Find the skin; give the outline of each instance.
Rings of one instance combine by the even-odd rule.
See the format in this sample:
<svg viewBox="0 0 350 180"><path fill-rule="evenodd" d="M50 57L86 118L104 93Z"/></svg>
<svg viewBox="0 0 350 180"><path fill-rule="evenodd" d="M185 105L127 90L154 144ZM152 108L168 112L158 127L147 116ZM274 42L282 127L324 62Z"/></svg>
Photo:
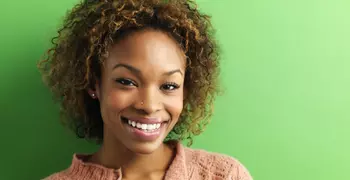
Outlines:
<svg viewBox="0 0 350 180"><path fill-rule="evenodd" d="M111 49L102 69L101 83L97 82L94 90L90 89L89 94L96 93L96 98L100 103L101 112L104 123L104 138L101 148L87 161L99 164L109 168L122 169L123 179L162 179L175 154L175 150L163 142L167 135L174 127L178 120L183 108L184 93L185 61L185 57L183 52L176 42L164 32L150 29L132 33L115 44ZM140 118L144 117L149 118L157 118L163 121L165 125L164 130L156 140L148 141L137 139L128 132L127 125L121 120L121 116L129 118L133 117Z"/></svg>

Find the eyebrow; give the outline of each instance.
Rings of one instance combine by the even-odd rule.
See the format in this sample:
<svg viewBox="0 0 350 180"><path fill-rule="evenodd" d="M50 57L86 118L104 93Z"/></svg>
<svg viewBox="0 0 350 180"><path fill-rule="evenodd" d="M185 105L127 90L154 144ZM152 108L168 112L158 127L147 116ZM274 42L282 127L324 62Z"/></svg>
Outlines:
<svg viewBox="0 0 350 180"><path fill-rule="evenodd" d="M162 75L166 75L169 76L176 73L180 73L183 77L183 74L181 70L179 69L175 69L177 70L173 70L165 73Z"/></svg>
<svg viewBox="0 0 350 180"><path fill-rule="evenodd" d="M122 67L127 69L132 72L137 74L141 74L141 71L138 69L132 66L124 64L116 64L113 68L113 70L118 68L122 68Z"/></svg>
<svg viewBox="0 0 350 180"><path fill-rule="evenodd" d="M140 70L132 66L125 64L116 64L113 68L113 70L119 68L125 68L134 73L140 75L142 74ZM180 73L183 77L183 72L179 69L175 69L177 70L173 70L168 72L163 73L163 75L169 76L176 73Z"/></svg>

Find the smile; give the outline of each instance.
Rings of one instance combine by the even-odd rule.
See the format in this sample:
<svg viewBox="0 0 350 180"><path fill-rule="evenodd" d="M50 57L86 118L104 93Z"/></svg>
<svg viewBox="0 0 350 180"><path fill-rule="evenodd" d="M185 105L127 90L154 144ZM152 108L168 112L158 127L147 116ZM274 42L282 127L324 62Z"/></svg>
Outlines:
<svg viewBox="0 0 350 180"><path fill-rule="evenodd" d="M152 141L157 139L161 134L165 133L166 126L167 122L160 121L159 119L149 119L145 118L133 119L129 119L125 117L121 116L121 119L123 123L124 123L128 133L135 138L136 138L143 141Z"/></svg>
<svg viewBox="0 0 350 180"><path fill-rule="evenodd" d="M148 124L144 124L140 123L130 120L128 120L128 124L133 127L136 128L137 128L146 132L151 132L156 130L160 128L161 124L162 123Z"/></svg>

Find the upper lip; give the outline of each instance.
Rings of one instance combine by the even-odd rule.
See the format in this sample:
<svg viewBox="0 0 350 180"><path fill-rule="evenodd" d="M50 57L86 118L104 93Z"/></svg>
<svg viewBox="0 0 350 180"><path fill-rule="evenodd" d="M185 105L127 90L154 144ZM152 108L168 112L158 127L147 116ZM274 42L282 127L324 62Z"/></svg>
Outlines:
<svg viewBox="0 0 350 180"><path fill-rule="evenodd" d="M162 123L163 121L162 122L161 118L153 117L129 117L121 116L128 119L129 120L144 124L153 124Z"/></svg>

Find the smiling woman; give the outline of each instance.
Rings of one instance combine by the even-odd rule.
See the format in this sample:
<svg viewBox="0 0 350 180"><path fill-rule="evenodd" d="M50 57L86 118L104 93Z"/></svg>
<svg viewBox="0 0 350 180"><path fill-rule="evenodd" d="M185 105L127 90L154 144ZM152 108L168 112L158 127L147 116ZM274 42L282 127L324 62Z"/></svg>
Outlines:
<svg viewBox="0 0 350 180"><path fill-rule="evenodd" d="M80 137L96 141L100 146L98 151L90 155L74 154L71 166L67 169L51 175L47 179L182 179L252 179L246 169L235 159L225 155L183 147L180 142L187 139L191 145L193 136L201 133L212 115L212 105L218 91L217 81L219 64L216 44L211 33L210 18L206 15L199 13L192 1L180 0L164 2L159 0L139 1L128 0L122 1L86 1L78 4L71 10L53 43L53 47L48 52L48 58L38 63L46 82L61 105L62 121Z"/></svg>

